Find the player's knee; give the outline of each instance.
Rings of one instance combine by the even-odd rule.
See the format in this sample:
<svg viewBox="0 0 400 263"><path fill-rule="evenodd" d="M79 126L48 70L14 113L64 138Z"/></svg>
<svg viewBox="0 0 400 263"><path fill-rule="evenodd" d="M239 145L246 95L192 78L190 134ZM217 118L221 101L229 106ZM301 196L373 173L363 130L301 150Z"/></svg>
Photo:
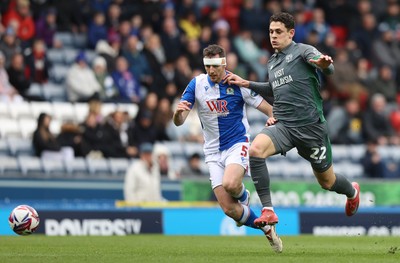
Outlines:
<svg viewBox="0 0 400 263"><path fill-rule="evenodd" d="M240 191L241 186L242 184L233 180L225 180L222 185L226 192L227 192L232 195L239 191Z"/></svg>
<svg viewBox="0 0 400 263"><path fill-rule="evenodd" d="M249 150L249 154L251 157L266 158L265 153L265 149L263 149L260 145L254 144L252 144Z"/></svg>

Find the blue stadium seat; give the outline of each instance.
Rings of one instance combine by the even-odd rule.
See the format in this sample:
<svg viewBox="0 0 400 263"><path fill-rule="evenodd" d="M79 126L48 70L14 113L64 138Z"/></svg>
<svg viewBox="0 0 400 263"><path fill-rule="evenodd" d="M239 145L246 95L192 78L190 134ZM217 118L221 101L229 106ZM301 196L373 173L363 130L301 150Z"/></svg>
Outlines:
<svg viewBox="0 0 400 263"><path fill-rule="evenodd" d="M4 176L5 175L9 175L7 174L13 175L17 174L21 172L18 162L16 158L11 156L0 156L0 174Z"/></svg>
<svg viewBox="0 0 400 263"><path fill-rule="evenodd" d="M13 118L0 118L0 136L4 138L7 137L22 137L22 134L19 125L18 120Z"/></svg>
<svg viewBox="0 0 400 263"><path fill-rule="evenodd" d="M109 166L109 162L104 158L99 159L93 158L86 158L86 162L87 164L88 170L91 176L109 176L111 175L111 171Z"/></svg>
<svg viewBox="0 0 400 263"><path fill-rule="evenodd" d="M78 54L80 51L78 49L72 48L65 48L62 50L63 54L64 62L66 65L70 65L74 63Z"/></svg>
<svg viewBox="0 0 400 263"><path fill-rule="evenodd" d="M49 72L50 78L50 80L56 83L60 83L59 84L63 83L70 68L70 66L60 65L61 64L56 64L52 66Z"/></svg>
<svg viewBox="0 0 400 263"><path fill-rule="evenodd" d="M48 60L50 61L52 65L61 64L65 63L64 62L64 58L63 49L59 49L53 48L52 49L48 49L46 53L47 55Z"/></svg>
<svg viewBox="0 0 400 263"><path fill-rule="evenodd" d="M73 47L74 45L74 43L73 34L69 32L56 32L54 36L54 38L62 43L63 47Z"/></svg>
<svg viewBox="0 0 400 263"><path fill-rule="evenodd" d="M31 138L13 137L8 137L7 140L9 149L12 156L34 156L34 149L32 144L32 140Z"/></svg>
<svg viewBox="0 0 400 263"><path fill-rule="evenodd" d="M44 98L48 101L58 101L63 102L67 101L67 95L65 87L62 85L50 82L43 85L43 92Z"/></svg>
<svg viewBox="0 0 400 263"><path fill-rule="evenodd" d="M88 169L86 161L86 159L82 157L76 157L71 160L66 161L65 163L65 167L67 174L75 176L84 175L88 173L89 172Z"/></svg>
<svg viewBox="0 0 400 263"><path fill-rule="evenodd" d="M65 170L64 162L61 160L49 160L45 158L41 158L42 162L43 169L46 174L47 175L53 177L64 177L66 173L66 168Z"/></svg>
<svg viewBox="0 0 400 263"><path fill-rule="evenodd" d="M0 138L0 156L9 156L10 154L9 145L7 141L8 140L4 138Z"/></svg>
<svg viewBox="0 0 400 263"><path fill-rule="evenodd" d="M69 102L57 102L57 101L52 103L53 108L53 112L52 115L54 119L57 119L61 121L70 120L76 121L75 118L75 113L74 111L75 109L73 104Z"/></svg>
<svg viewBox="0 0 400 263"><path fill-rule="evenodd" d="M108 158L110 170L112 175L117 176L124 176L127 170L131 163L131 161L125 158Z"/></svg>
<svg viewBox="0 0 400 263"><path fill-rule="evenodd" d="M44 98L42 85L37 83L32 83L26 93L26 94L30 96L34 96L40 98Z"/></svg>
<svg viewBox="0 0 400 263"><path fill-rule="evenodd" d="M23 175L28 176L38 176L42 177L44 172L43 170L42 163L40 158L35 156L27 156L21 155L17 157L17 158L20 169Z"/></svg>

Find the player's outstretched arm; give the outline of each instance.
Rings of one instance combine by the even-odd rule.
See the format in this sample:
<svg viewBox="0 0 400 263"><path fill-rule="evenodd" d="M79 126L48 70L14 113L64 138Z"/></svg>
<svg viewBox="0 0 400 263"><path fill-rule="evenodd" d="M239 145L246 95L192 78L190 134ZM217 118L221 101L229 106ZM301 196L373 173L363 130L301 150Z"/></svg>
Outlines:
<svg viewBox="0 0 400 263"><path fill-rule="evenodd" d="M309 62L314 64L319 68L326 74L332 74L334 70L333 61L332 57L331 57L327 55L321 55L317 57L310 59Z"/></svg>
<svg viewBox="0 0 400 263"><path fill-rule="evenodd" d="M182 125L185 121L191 109L191 107L190 109L191 103L187 101L180 101L178 104L173 116L173 121L176 126L178 126Z"/></svg>

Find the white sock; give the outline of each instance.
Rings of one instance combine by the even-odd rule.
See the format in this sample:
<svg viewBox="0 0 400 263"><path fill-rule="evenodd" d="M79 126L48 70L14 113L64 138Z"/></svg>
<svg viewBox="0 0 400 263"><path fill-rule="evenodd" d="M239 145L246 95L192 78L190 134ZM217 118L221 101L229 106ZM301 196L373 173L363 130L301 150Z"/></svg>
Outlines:
<svg viewBox="0 0 400 263"><path fill-rule="evenodd" d="M268 234L267 233L271 228L271 226L270 225L266 225L260 228L264 233L264 234Z"/></svg>
<svg viewBox="0 0 400 263"><path fill-rule="evenodd" d="M264 209L269 210L275 211L274 210L274 208L272 207L263 207L263 211Z"/></svg>

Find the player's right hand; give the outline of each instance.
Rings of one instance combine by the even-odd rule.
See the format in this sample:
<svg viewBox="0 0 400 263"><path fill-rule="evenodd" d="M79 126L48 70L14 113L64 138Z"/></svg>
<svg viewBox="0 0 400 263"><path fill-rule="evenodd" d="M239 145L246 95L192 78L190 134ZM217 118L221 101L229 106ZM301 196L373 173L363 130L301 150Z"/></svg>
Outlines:
<svg viewBox="0 0 400 263"><path fill-rule="evenodd" d="M235 74L228 71L227 72L228 74L223 78L224 83L228 83L230 85L236 85L240 87L243 87L248 88L249 86L249 81L245 80L239 76Z"/></svg>

